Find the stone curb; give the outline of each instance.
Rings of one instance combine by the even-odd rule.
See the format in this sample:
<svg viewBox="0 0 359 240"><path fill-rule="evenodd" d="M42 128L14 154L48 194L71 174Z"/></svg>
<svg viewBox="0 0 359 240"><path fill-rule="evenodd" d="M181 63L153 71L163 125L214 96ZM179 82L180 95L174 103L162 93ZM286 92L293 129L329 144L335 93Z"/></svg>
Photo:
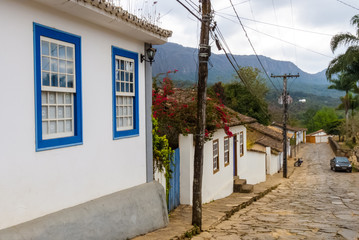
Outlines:
<svg viewBox="0 0 359 240"><path fill-rule="evenodd" d="M263 197L275 189L283 183L279 183L257 194L257 195L242 203L237 206L234 206L231 210L226 212L224 216L222 217L217 221L209 226L208 229L202 230L202 232L205 232L214 228L219 224L227 220L237 212L245 208ZM193 236L197 235L201 232L200 231L198 227L194 226L179 237L173 238L171 239L175 239L182 240L191 239ZM288 175L287 180L291 177L295 170L295 168L292 168L292 171L288 173ZM192 237L188 237L188 236L192 236Z"/></svg>

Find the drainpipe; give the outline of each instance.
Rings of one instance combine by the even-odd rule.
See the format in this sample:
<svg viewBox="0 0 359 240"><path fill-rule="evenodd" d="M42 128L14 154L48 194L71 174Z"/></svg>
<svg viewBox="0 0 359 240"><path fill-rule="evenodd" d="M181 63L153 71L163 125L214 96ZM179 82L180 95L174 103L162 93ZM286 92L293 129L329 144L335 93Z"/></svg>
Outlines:
<svg viewBox="0 0 359 240"><path fill-rule="evenodd" d="M152 182L154 177L153 176L153 154L152 131L152 108L151 110L152 104L152 67L150 63L145 61L144 60L145 72L145 115L146 123L145 121L146 135L146 182ZM144 48L144 52L150 47L150 43L145 43Z"/></svg>

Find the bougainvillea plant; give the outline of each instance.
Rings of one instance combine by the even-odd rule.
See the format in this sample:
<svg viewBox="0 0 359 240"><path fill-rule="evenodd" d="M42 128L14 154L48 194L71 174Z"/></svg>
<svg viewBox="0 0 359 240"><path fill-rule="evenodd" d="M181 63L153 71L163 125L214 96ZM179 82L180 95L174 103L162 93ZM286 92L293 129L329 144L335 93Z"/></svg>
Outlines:
<svg viewBox="0 0 359 240"><path fill-rule="evenodd" d="M196 126L197 102L197 92L196 87L188 88L185 89L175 88L173 82L170 78L171 74L175 74L178 70L173 70L161 75L162 74L157 75L153 80L152 108L153 112L153 116L158 122L158 130L160 135L166 135L172 148L178 148L178 134L194 134ZM232 136L233 134L229 129L229 125L232 115L226 108L216 94L211 94L207 96L206 116L206 127L205 136L206 140L210 139L216 129L223 128L228 136Z"/></svg>

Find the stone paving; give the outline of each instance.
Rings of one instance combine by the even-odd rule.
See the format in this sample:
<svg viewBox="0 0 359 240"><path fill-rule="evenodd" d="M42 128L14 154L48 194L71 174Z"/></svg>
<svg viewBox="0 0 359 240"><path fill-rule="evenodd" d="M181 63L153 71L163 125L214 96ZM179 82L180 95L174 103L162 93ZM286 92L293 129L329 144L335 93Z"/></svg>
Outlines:
<svg viewBox="0 0 359 240"><path fill-rule="evenodd" d="M330 170L329 161L334 155L328 144L306 144L300 153L304 159L303 165L297 169L289 180L284 182L277 188L259 200L236 213L227 220L193 238L193 240L219 239L241 239L245 240L250 239L319 239L346 239L355 240L359 239L359 173L334 172Z"/></svg>
<svg viewBox="0 0 359 240"><path fill-rule="evenodd" d="M227 219L240 209L244 208L263 196L284 182L289 181L289 179L284 179L282 171L271 176L267 174L267 181L254 185L254 192L250 193L234 193L227 197L203 205L202 224L202 229L205 231L213 228L220 223ZM192 207L188 205L181 205L170 213L169 219L170 221L168 226L135 238L133 240L157 240L180 239L184 239L187 231L188 232L194 229L191 223ZM288 177L294 172L293 162L294 163L293 159L288 159Z"/></svg>

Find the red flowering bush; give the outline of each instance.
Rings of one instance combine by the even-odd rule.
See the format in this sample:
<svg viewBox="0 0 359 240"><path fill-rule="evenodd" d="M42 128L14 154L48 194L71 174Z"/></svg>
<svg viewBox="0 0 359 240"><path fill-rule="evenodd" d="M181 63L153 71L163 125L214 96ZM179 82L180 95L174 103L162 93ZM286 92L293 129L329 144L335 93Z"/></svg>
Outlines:
<svg viewBox="0 0 359 240"><path fill-rule="evenodd" d="M155 117L158 122L158 132L162 135L166 135L172 148L178 148L178 135L182 133L183 134L195 133L197 109L197 91L195 87L184 89L174 88L173 82L170 78L170 74L175 74L177 70L172 71L168 71L162 79L159 79L161 75L157 75L153 80L152 107L154 119ZM214 131L219 128L224 128L227 135L232 136L228 126L231 116L223 104L219 99L217 95L207 97L206 116L206 127L205 136L207 140L210 139Z"/></svg>

